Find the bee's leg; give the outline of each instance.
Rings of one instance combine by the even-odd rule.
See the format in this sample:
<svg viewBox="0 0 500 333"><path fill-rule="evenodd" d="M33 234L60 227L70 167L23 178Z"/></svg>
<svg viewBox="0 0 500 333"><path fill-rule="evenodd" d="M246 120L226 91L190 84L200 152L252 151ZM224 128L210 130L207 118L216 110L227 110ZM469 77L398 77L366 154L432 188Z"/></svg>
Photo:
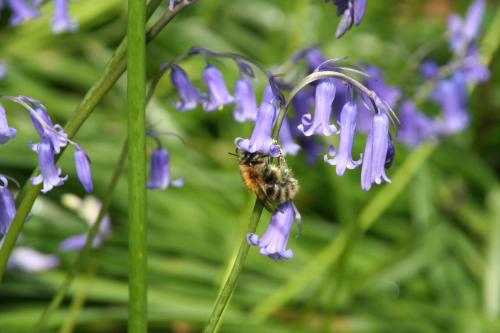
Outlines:
<svg viewBox="0 0 500 333"><path fill-rule="evenodd" d="M265 209L271 213L273 213L275 210L275 208L273 204L268 200L262 200L262 199L260 200L263 205L264 205Z"/></svg>

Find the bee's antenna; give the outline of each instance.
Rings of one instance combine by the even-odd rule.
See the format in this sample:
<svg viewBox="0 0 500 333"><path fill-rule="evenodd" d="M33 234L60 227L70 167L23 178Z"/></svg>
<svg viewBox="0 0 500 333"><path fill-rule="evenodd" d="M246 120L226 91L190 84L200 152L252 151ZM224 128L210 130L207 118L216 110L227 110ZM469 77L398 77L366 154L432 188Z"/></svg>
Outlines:
<svg viewBox="0 0 500 333"><path fill-rule="evenodd" d="M228 152L228 154L234 156L238 157L239 155L235 153Z"/></svg>

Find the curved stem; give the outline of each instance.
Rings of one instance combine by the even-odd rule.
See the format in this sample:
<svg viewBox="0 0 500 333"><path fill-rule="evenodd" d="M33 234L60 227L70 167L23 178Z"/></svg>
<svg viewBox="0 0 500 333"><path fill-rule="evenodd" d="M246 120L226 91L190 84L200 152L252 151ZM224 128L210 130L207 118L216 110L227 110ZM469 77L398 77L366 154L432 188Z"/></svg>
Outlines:
<svg viewBox="0 0 500 333"><path fill-rule="evenodd" d="M223 285L218 294L211 314L208 322L203 331L205 333L212 333L217 331L221 322L222 317L228 305L235 288L236 288L236 284L246 259L250 247L245 236L240 243L238 252L236 257L225 280ZM255 203L246 233L255 233L263 208L261 201L257 199Z"/></svg>
<svg viewBox="0 0 500 333"><path fill-rule="evenodd" d="M109 209L111 203L111 199L118 183L120 177L125 165L128 149L128 140L125 139L120 156L110 182L103 198L101 207L99 213L94 222L87 235L86 241L76 260L71 267L66 276L61 286L53 297L50 303L44 311L41 316L34 331L38 332L42 332L52 313L58 308L71 284L79 271L91 250L94 240L98 233L102 221Z"/></svg>
<svg viewBox="0 0 500 333"><path fill-rule="evenodd" d="M103 74L99 79L89 90L77 108L74 114L65 127L65 131L70 139L74 137L83 124L93 111L98 104L114 85L124 72L127 66L126 51L127 53L127 39L124 38L106 65ZM41 185L34 186L29 179L25 184L16 198L17 212L7 234L4 238L3 244L0 250L0 282L2 281L3 275L10 255L15 245L23 226L25 220L32 208L33 204L40 192ZM154 39L163 28L184 8L192 2L185 0L181 3L176 5L174 9L165 13L160 20L153 25L148 32L146 40L148 42ZM151 0L148 4L147 17L151 16L161 2L161 0ZM32 174L34 176L39 172L36 168Z"/></svg>

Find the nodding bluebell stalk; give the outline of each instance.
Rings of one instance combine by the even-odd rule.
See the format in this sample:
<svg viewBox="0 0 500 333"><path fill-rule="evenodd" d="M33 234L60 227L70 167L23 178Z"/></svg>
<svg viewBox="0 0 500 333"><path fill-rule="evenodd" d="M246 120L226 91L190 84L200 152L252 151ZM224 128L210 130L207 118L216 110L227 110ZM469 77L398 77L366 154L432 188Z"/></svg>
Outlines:
<svg viewBox="0 0 500 333"><path fill-rule="evenodd" d="M14 128L9 126L7 122L7 119L4 107L0 104L0 144L4 144L8 141L16 136L17 132L18 131Z"/></svg>
<svg viewBox="0 0 500 333"><path fill-rule="evenodd" d="M68 8L68 0L54 0L54 14L52 22L52 33L57 34L64 32L73 32L78 30L78 22L70 18Z"/></svg>
<svg viewBox="0 0 500 333"><path fill-rule="evenodd" d="M37 185L43 183L42 193L46 193L55 187L63 185L68 176L60 177L61 173L61 169L56 167L55 162L56 155L60 153L63 148L70 144L75 147L75 165L78 177L85 190L90 193L93 189L90 166L90 161L86 153L80 145L69 139L62 126L53 123L45 107L41 102L25 96L0 96L0 98L12 101L17 103L30 113L32 123L38 134L41 140L38 144L31 143L31 149L38 154L41 174L32 178L32 184ZM3 137L3 133L8 127L4 128L2 120L2 108L0 111L0 141Z"/></svg>
<svg viewBox="0 0 500 333"><path fill-rule="evenodd" d="M195 109L198 104L203 104L207 100L207 96L201 93L197 88L193 86L188 77L186 73L182 68L177 65L173 65L172 68L170 78L180 97L180 101L175 103L175 107L180 111L186 111L190 110Z"/></svg>
<svg viewBox="0 0 500 333"><path fill-rule="evenodd" d="M6 4L8 5L12 12L9 23L12 26L16 26L28 20L34 19L40 15L39 9L34 8L29 5L23 0L6 0Z"/></svg>
<svg viewBox="0 0 500 333"><path fill-rule="evenodd" d="M351 28L353 24L358 25L360 24L365 13L366 8L367 0L333 0L333 2L337 7L337 16L342 16L336 32L336 37L340 38ZM325 2L329 2L331 0L325 0Z"/></svg>
<svg viewBox="0 0 500 333"><path fill-rule="evenodd" d="M337 133L337 129L335 125L330 123L330 118L332 110L332 105L336 92L336 88L334 80L330 78L326 78L320 80L316 87L315 105L314 118L309 114L304 115L301 120L301 124L297 128L306 136L310 136L315 134L329 136Z"/></svg>
<svg viewBox="0 0 500 333"><path fill-rule="evenodd" d="M16 208L13 193L9 190L8 185L9 184L7 178L4 176L0 175L0 235L6 234L14 217L16 213Z"/></svg>
<svg viewBox="0 0 500 333"><path fill-rule="evenodd" d="M353 160L352 155L352 150L356 129L357 112L358 112L357 106L355 102L351 86L349 86L347 90L347 102L342 109L340 115L340 129L339 150L336 152L333 145L330 146L329 152L330 158L326 155L324 155L324 161L332 165L336 165L336 171L337 175L342 176L346 169L353 169L361 164L361 160Z"/></svg>
<svg viewBox="0 0 500 333"><path fill-rule="evenodd" d="M250 82L248 79L241 77L237 82L235 86L235 101L236 105L233 114L234 118L237 122L254 121L256 120L258 109L255 94Z"/></svg>
<svg viewBox="0 0 500 333"><path fill-rule="evenodd" d="M205 102L203 106L205 111L209 112L213 111L220 110L226 105L229 104L234 103L235 99L230 94L224 81L222 74L218 69L213 66L208 65L205 69L203 73L203 79L208 89L209 95L209 101Z"/></svg>
<svg viewBox="0 0 500 333"><path fill-rule="evenodd" d="M373 117L371 128L369 131L363 156L363 161L361 175L361 185L363 190L368 191L371 187L373 183L380 184L384 181L391 182L385 173L385 165L389 144L389 120L387 114L384 112L377 112Z"/></svg>
<svg viewBox="0 0 500 333"><path fill-rule="evenodd" d="M264 101L258 111L257 117L252 135L250 139L244 139L240 137L236 138L234 142L238 149L253 153L257 152L275 157L279 157L279 148L276 144L271 135L276 116L277 111L274 103L270 103Z"/></svg>
<svg viewBox="0 0 500 333"><path fill-rule="evenodd" d="M78 145L75 146L74 158L77 175L82 185L88 194L93 191L93 184L91 171L90 164L90 160L86 152Z"/></svg>
<svg viewBox="0 0 500 333"><path fill-rule="evenodd" d="M151 157L151 163L149 180L147 185L149 189L160 189L164 190L169 186L180 187L184 185L184 178L182 177L171 181L170 174L170 159L168 151L164 148L158 147L153 153Z"/></svg>
<svg viewBox="0 0 500 333"><path fill-rule="evenodd" d="M294 221L297 220L299 225L300 225L301 216L292 201L288 201L278 206L275 210L271 218L268 228L262 237L260 237L254 233L247 234L247 240L250 245L261 247L259 253L262 255L267 256L275 260L291 259L293 256L293 252L291 249L287 249L287 244Z"/></svg>

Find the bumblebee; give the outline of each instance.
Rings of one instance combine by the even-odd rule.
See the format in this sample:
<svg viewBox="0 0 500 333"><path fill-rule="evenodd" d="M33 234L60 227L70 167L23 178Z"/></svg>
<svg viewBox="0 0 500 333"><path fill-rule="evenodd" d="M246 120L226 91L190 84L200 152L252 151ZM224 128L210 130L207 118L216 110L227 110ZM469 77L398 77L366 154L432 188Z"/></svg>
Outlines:
<svg viewBox="0 0 500 333"><path fill-rule="evenodd" d="M245 184L264 204L267 210L273 211L273 205L278 205L293 199L299 190L299 186L298 182L293 176L292 170L288 167L281 151L278 160L278 164L273 164L270 156L259 153L251 153L243 151L237 151L240 173Z"/></svg>

